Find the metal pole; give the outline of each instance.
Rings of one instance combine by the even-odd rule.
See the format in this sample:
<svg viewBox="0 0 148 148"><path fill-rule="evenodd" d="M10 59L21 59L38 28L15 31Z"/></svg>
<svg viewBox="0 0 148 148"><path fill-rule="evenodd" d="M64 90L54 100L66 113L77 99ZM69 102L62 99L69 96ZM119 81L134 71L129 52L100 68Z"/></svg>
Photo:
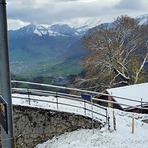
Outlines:
<svg viewBox="0 0 148 148"><path fill-rule="evenodd" d="M141 99L141 114L142 112L143 106L142 101L142 97Z"/></svg>
<svg viewBox="0 0 148 148"><path fill-rule="evenodd" d="M30 95L29 88L27 88L27 91L29 104L30 106Z"/></svg>
<svg viewBox="0 0 148 148"><path fill-rule="evenodd" d="M93 112L93 104L92 95L91 97L91 106L92 118L92 123L93 135L94 133L94 125Z"/></svg>
<svg viewBox="0 0 148 148"><path fill-rule="evenodd" d="M6 7L6 1L4 0L0 0L0 93L8 104L8 110L7 108L8 118L8 134L2 129L2 139L4 146L4 148L14 148L13 128L12 115L12 107L11 90L10 76L9 59L8 43L7 28L7 24Z"/></svg>
<svg viewBox="0 0 148 148"><path fill-rule="evenodd" d="M86 100L83 99L84 103L84 114L86 117Z"/></svg>
<svg viewBox="0 0 148 148"><path fill-rule="evenodd" d="M56 97L55 95L57 104L57 111L59 109L58 104L58 95L56 91Z"/></svg>

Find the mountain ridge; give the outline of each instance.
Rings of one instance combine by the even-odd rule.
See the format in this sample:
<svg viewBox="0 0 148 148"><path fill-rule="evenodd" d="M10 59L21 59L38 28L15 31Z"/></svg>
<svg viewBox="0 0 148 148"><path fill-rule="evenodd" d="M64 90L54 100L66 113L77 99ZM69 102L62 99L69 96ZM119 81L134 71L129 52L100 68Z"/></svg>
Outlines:
<svg viewBox="0 0 148 148"><path fill-rule="evenodd" d="M99 22L98 18L91 18L93 19L89 19L83 22L83 24L79 24L78 21L79 23L78 19L66 24L65 22L61 23L61 22L49 25L40 25L30 24L21 28L20 28L16 30L8 30L11 31L19 31L27 33L34 33L40 36L44 35L55 36L83 36L86 32L89 29L96 26L97 25L99 25L100 20Z"/></svg>
<svg viewBox="0 0 148 148"><path fill-rule="evenodd" d="M30 24L28 25L15 30L8 30L11 31L19 31L19 32L31 34L32 33L36 34L40 36L44 35L53 36L68 36L66 37L73 36L83 36L88 30L101 24L99 17L94 17L90 18L86 18L82 20L80 19L82 18L72 19L71 21L59 22L49 25L40 24L36 25L34 24ZM144 14L136 17L135 18L138 22L138 23L142 25L143 24L148 24L148 14ZM109 22L107 23L101 23L104 24L110 24L113 22Z"/></svg>

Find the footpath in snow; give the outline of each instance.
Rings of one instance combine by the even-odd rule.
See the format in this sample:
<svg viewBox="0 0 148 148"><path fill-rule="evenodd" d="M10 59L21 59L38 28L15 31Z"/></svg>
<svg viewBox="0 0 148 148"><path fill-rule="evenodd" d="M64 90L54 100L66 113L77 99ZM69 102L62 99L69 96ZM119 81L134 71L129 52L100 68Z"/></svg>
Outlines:
<svg viewBox="0 0 148 148"><path fill-rule="evenodd" d="M66 133L58 137L54 137L52 140L48 140L48 141L42 144L40 144L35 148L148 148L148 124L144 123L142 120L148 119L148 115L147 114L143 114L129 113L114 109L114 111L116 119L116 130L113 130L112 126L110 131L109 131L107 126L103 127L101 130L97 129L95 129L93 134L93 130L86 130L84 129L75 131L70 133ZM134 118L134 133L132 133L132 118ZM109 108L110 113L112 112L111 108L110 110Z"/></svg>

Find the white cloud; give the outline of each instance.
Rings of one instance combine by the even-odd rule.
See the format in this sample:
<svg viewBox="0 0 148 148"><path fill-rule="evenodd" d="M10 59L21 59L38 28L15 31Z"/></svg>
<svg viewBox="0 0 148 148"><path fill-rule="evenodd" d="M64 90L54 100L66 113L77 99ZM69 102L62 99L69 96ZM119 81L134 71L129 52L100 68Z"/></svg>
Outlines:
<svg viewBox="0 0 148 148"><path fill-rule="evenodd" d="M8 19L8 30L11 30L9 29L13 30L17 29L29 24L29 22L24 22L18 19L14 20L12 19Z"/></svg>
<svg viewBox="0 0 148 148"><path fill-rule="evenodd" d="M115 17L125 13L128 14L140 14L144 13L148 10L146 6L146 4L148 4L147 0L30 0L7 0L8 4L7 7L8 13L8 18L12 20L20 20L24 22L38 23L41 24L51 24L51 23L63 21L69 19L84 17L100 17L102 21L103 20L108 20L109 21Z"/></svg>

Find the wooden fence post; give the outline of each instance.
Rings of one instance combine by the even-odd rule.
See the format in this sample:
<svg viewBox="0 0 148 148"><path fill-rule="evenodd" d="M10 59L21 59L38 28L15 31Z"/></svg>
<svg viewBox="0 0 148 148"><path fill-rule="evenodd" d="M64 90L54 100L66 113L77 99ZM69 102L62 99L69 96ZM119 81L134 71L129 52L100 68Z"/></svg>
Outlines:
<svg viewBox="0 0 148 148"><path fill-rule="evenodd" d="M134 135L134 117L132 117L132 132Z"/></svg>
<svg viewBox="0 0 148 148"><path fill-rule="evenodd" d="M108 107L112 107L111 108L113 107L113 103L112 102L108 102ZM108 101L112 101L112 96L108 96Z"/></svg>

